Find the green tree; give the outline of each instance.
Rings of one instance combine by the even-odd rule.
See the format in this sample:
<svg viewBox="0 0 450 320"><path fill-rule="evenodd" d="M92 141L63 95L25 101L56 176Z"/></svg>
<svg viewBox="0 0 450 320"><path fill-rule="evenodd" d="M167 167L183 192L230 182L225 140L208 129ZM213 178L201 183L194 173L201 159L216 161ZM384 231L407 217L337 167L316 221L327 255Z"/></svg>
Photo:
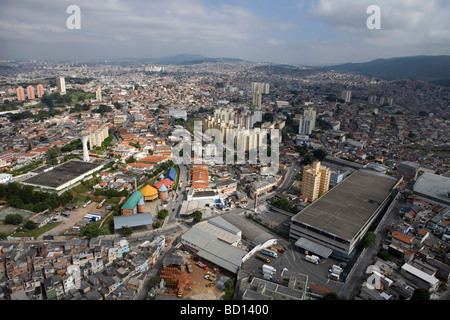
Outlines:
<svg viewBox="0 0 450 320"><path fill-rule="evenodd" d="M157 220L158 221L155 221L153 226L154 226L155 229L160 228L162 224L161 221Z"/></svg>
<svg viewBox="0 0 450 320"><path fill-rule="evenodd" d="M169 214L168 210L164 209L160 210L158 213L158 217L162 219L165 219L168 215Z"/></svg>
<svg viewBox="0 0 450 320"><path fill-rule="evenodd" d="M302 163L304 164L302 165L309 165L313 163L314 162L314 158L313 155L309 154L306 154Z"/></svg>
<svg viewBox="0 0 450 320"><path fill-rule="evenodd" d="M431 295L429 290L422 288L418 288L416 289L415 289L413 294L411 300L430 300L430 297Z"/></svg>
<svg viewBox="0 0 450 320"><path fill-rule="evenodd" d="M125 236L128 236L132 234L132 229L130 228L132 227L124 226L121 231L121 234Z"/></svg>
<svg viewBox="0 0 450 320"><path fill-rule="evenodd" d="M4 224L8 224L17 225L21 224L23 220L23 217L19 214L7 214L4 220Z"/></svg>
<svg viewBox="0 0 450 320"><path fill-rule="evenodd" d="M363 244L364 247L367 248L369 247L375 242L376 238L376 234L373 232L369 231L364 239Z"/></svg>
<svg viewBox="0 0 450 320"><path fill-rule="evenodd" d="M234 286L234 282L230 279L231 280L227 280L224 284L225 289L225 293L222 297L223 300L232 300L234 293L235 290Z"/></svg>
<svg viewBox="0 0 450 320"><path fill-rule="evenodd" d="M193 215L193 219L194 223L197 223L201 221L202 219L202 212L198 210L197 210L195 211L194 211L192 215Z"/></svg>
<svg viewBox="0 0 450 320"><path fill-rule="evenodd" d="M24 228L28 230L32 230L36 229L37 225L32 221L29 220L25 222L23 226Z"/></svg>
<svg viewBox="0 0 450 320"><path fill-rule="evenodd" d="M313 152L313 156L320 161L323 161L327 155L326 151L322 149L317 149Z"/></svg>
<svg viewBox="0 0 450 320"><path fill-rule="evenodd" d="M323 300L340 300L339 296L334 292L328 292L330 293L326 293L323 297Z"/></svg>

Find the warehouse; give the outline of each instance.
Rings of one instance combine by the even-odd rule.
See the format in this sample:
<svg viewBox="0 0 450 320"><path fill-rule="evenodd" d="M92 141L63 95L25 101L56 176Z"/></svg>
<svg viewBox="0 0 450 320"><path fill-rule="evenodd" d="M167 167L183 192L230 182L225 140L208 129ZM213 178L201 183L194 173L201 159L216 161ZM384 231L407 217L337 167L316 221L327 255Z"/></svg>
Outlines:
<svg viewBox="0 0 450 320"><path fill-rule="evenodd" d="M450 206L450 178L447 177L429 173L423 173L417 180L413 187L414 194L420 197L424 198L429 202L433 202L441 204L446 206Z"/></svg>
<svg viewBox="0 0 450 320"><path fill-rule="evenodd" d="M115 232L120 232L123 227L130 227L133 231L138 230L145 230L153 225L153 219L151 213L146 213L144 214L140 214L125 216L114 216L114 228Z"/></svg>
<svg viewBox="0 0 450 320"><path fill-rule="evenodd" d="M200 257L208 261L233 273L237 274L242 263L242 259L247 253L243 250L238 248L237 245L241 239L242 235L241 231L237 228L220 217L216 217L197 224L184 234L181 238L181 243L188 249L194 252Z"/></svg>
<svg viewBox="0 0 450 320"><path fill-rule="evenodd" d="M102 168L104 164L94 163L72 160L55 167L48 168L42 172L27 179L22 182L23 184L59 192L71 186L92 174Z"/></svg>
<svg viewBox="0 0 450 320"><path fill-rule="evenodd" d="M383 213L392 200L393 189L398 185L399 180L390 176L370 170L360 169L325 194L319 199L294 216L291 221L290 232L290 237L300 249L311 251L326 257L332 254L343 257L349 256L358 244L365 236L372 223Z"/></svg>

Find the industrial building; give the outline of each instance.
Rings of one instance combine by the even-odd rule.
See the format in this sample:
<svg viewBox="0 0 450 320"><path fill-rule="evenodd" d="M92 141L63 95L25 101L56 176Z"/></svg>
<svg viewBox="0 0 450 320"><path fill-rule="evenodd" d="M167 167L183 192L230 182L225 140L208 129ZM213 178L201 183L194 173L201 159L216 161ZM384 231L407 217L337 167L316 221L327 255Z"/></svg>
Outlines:
<svg viewBox="0 0 450 320"><path fill-rule="evenodd" d="M132 229L132 230L141 229L147 229L147 228L152 226L153 225L153 221L152 214L150 213L143 213L145 214L140 214L124 216L115 216L114 219L114 228L115 232L119 232L121 231L123 227L128 227Z"/></svg>
<svg viewBox="0 0 450 320"><path fill-rule="evenodd" d="M72 160L55 167L47 167L44 171L25 180L21 183L46 190L61 192L67 188L72 186L76 183L91 175L102 168L104 164L94 163Z"/></svg>
<svg viewBox="0 0 450 320"><path fill-rule="evenodd" d="M447 177L429 173L423 173L417 180L413 187L413 191L415 195L424 198L429 202L433 202L441 204L446 206L450 206L450 178Z"/></svg>
<svg viewBox="0 0 450 320"><path fill-rule="evenodd" d="M307 250L323 257L327 257L331 255L344 258L350 256L356 247L364 237L372 224L389 205L393 197L393 189L397 187L399 180L393 177L370 170L362 169L355 172L321 197L292 218L290 229L290 237L299 249Z"/></svg>
<svg viewBox="0 0 450 320"><path fill-rule="evenodd" d="M237 274L242 262L242 258L248 253L236 246L241 240L242 236L242 232L232 224L220 217L216 217L202 222L195 225L181 237L181 243L189 250L194 252L200 257L220 267L233 273Z"/></svg>

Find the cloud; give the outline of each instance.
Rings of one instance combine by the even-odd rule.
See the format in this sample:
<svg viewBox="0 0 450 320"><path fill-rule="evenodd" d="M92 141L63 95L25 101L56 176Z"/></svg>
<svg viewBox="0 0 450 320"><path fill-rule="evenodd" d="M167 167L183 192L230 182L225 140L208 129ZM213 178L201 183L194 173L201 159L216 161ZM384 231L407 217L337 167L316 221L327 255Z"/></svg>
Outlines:
<svg viewBox="0 0 450 320"><path fill-rule="evenodd" d="M450 41L450 33L441 31L450 29L450 8L445 0L398 0L394 1L386 0L362 0L358 1L350 0L319 0L316 6L312 9L312 13L339 31L351 36L355 39L374 45L387 47L392 46L400 47L405 46L419 46L444 43ZM371 4L376 4L381 10L381 30L369 30L365 24L370 15L366 11Z"/></svg>
<svg viewBox="0 0 450 320"><path fill-rule="evenodd" d="M286 46L287 44L284 40L269 38L265 41L270 45L277 46Z"/></svg>

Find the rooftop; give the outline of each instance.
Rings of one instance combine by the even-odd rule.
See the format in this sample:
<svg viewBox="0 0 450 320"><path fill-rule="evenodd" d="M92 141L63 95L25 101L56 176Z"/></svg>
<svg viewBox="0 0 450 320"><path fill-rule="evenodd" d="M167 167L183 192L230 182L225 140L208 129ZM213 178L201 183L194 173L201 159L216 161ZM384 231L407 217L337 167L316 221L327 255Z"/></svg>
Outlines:
<svg viewBox="0 0 450 320"><path fill-rule="evenodd" d="M76 178L93 170L102 168L103 164L78 161L73 160L62 164L48 171L42 172L23 181L23 183L52 188L57 188L62 185Z"/></svg>
<svg viewBox="0 0 450 320"><path fill-rule="evenodd" d="M291 220L308 225L335 235L344 239L351 240L371 217L375 212L383 201L388 197L391 191L397 183L397 179L387 175L364 169L356 171L346 179L296 215Z"/></svg>
<svg viewBox="0 0 450 320"><path fill-rule="evenodd" d="M434 174L428 173L423 173L417 180L413 187L414 193L425 197L435 201L443 204L450 205L450 197L447 196L450 191L450 178Z"/></svg>

